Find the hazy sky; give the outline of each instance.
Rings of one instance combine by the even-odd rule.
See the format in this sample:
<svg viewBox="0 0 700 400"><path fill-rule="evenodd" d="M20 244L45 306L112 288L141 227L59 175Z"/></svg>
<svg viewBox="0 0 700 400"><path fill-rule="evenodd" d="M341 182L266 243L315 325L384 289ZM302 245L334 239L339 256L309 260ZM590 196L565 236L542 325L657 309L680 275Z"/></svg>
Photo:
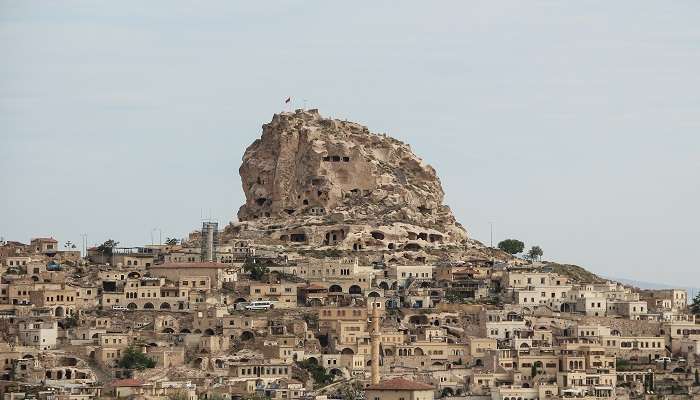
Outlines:
<svg viewBox="0 0 700 400"><path fill-rule="evenodd" d="M260 126L281 110L287 95L301 108L304 99L324 115L350 119L410 143L413 149L437 170L447 194L446 201L474 238L489 242L489 221L494 223L496 240L512 237L543 247L546 259L576 263L610 276L687 285L700 285L700 266L694 253L700 242L700 11L699 1L560 1L351 2L307 1L269 2L87 1L83 2L0 0L0 237L27 242L31 236L49 235L79 243L84 232L93 244L111 237L127 245L150 243L153 228L180 238L199 225L202 211L223 223L230 220L243 200L237 169L246 146L260 135Z"/></svg>

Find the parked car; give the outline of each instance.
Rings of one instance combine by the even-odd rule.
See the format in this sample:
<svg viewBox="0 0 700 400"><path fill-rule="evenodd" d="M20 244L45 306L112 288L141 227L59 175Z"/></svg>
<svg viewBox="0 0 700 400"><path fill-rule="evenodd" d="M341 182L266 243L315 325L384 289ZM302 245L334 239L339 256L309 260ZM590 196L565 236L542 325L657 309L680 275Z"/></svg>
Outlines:
<svg viewBox="0 0 700 400"><path fill-rule="evenodd" d="M269 310L274 308L274 306L273 302L269 301L253 301L246 305L245 308L247 310Z"/></svg>
<svg viewBox="0 0 700 400"><path fill-rule="evenodd" d="M121 305L113 305L112 308L112 310L119 311L126 311L129 309L125 306Z"/></svg>
<svg viewBox="0 0 700 400"><path fill-rule="evenodd" d="M672 359L668 357L661 357L655 360L658 363L662 363L666 362L667 363L671 363L672 361Z"/></svg>

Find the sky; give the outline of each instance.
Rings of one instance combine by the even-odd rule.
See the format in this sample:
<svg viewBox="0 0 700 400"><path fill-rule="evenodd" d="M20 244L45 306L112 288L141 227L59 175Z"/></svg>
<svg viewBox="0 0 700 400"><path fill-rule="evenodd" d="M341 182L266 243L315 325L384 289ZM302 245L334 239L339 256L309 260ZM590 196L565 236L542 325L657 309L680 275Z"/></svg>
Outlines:
<svg viewBox="0 0 700 400"><path fill-rule="evenodd" d="M223 224L231 220L244 199L237 170L246 147L261 135L261 126L284 108L283 100L291 95L294 108L318 108L322 115L355 121L411 144L415 152L438 170L449 204L473 237L488 244L492 223L495 241L513 237L543 248L545 259L577 264L606 276L699 287L700 266L695 255L700 235L700 1L400 1L336 2L318 1L241 2L223 1L66 1L0 0L0 237L26 242L33 236L50 236L80 244L84 233L91 245L112 238L124 245L148 244L166 237L184 237L209 217Z"/></svg>

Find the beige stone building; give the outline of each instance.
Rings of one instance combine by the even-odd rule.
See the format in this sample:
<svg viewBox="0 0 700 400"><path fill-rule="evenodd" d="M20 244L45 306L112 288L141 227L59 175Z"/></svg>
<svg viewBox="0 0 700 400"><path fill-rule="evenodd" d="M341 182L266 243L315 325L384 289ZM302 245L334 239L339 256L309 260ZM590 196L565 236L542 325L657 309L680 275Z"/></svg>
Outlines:
<svg viewBox="0 0 700 400"><path fill-rule="evenodd" d="M394 379L385 380L377 384L368 386L365 390L365 396L367 400L434 400L434 386L427 384L402 378L392 378Z"/></svg>

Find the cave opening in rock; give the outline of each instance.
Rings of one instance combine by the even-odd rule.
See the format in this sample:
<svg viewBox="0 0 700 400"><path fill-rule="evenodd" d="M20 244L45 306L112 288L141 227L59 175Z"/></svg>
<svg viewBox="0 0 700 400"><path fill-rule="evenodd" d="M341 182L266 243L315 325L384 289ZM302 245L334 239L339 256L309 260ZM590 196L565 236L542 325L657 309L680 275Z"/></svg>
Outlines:
<svg viewBox="0 0 700 400"><path fill-rule="evenodd" d="M381 240L383 240L385 237L384 233L383 233L379 231L373 231L372 230L371 235L374 239Z"/></svg>
<svg viewBox="0 0 700 400"><path fill-rule="evenodd" d="M416 251L421 250L421 246L419 244L415 243L407 243L404 247L405 250L410 251Z"/></svg>
<svg viewBox="0 0 700 400"><path fill-rule="evenodd" d="M436 234L430 234L429 237L429 241L432 242L442 242L442 235Z"/></svg>
<svg viewBox="0 0 700 400"><path fill-rule="evenodd" d="M290 240L293 242L305 242L306 240L306 234L302 233L296 233L290 235Z"/></svg>

